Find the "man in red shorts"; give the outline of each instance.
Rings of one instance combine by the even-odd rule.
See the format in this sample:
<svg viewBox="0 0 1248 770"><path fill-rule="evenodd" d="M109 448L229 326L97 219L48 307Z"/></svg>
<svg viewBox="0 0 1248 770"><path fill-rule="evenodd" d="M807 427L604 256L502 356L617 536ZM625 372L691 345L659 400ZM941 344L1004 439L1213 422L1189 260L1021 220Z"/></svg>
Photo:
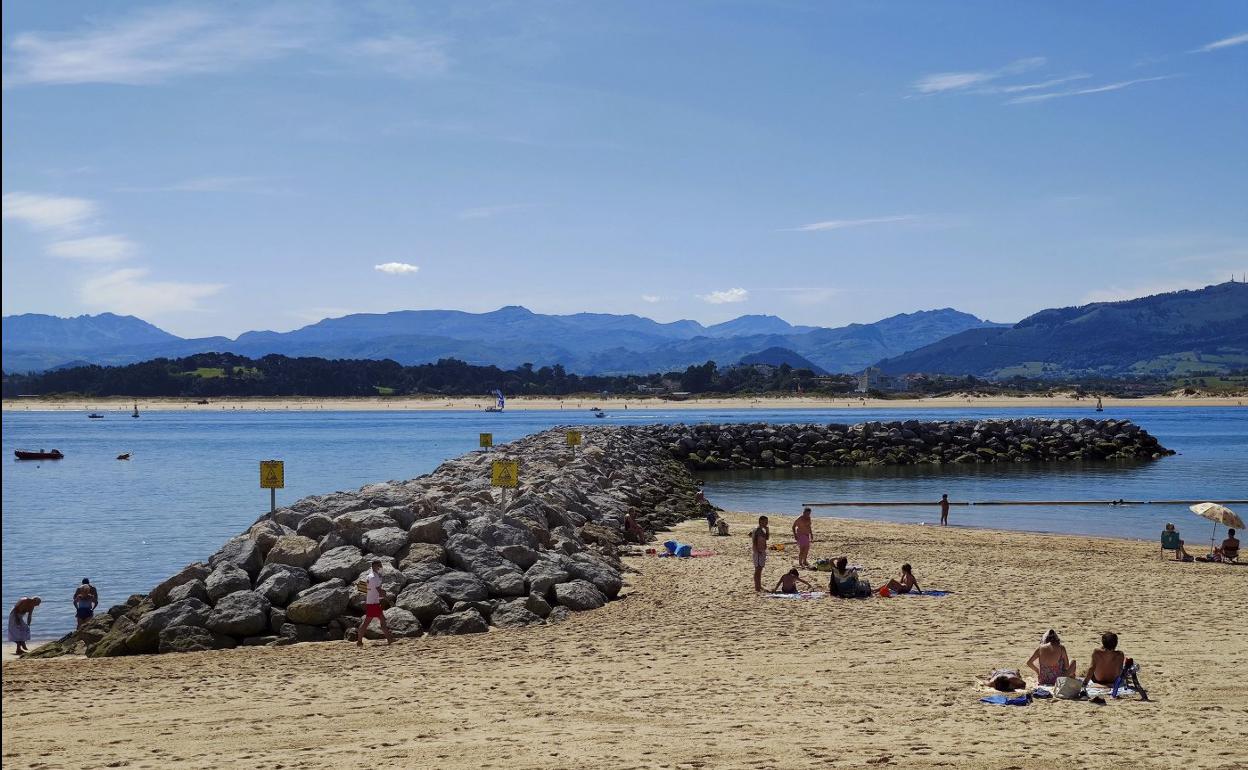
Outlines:
<svg viewBox="0 0 1248 770"><path fill-rule="evenodd" d="M381 601L385 593L382 587L382 561L374 560L371 565L371 571L367 578L366 583L365 615L357 631L357 646L363 647L365 631L374 617L379 620L381 629L386 639L388 644L393 644L393 639L382 610Z"/></svg>

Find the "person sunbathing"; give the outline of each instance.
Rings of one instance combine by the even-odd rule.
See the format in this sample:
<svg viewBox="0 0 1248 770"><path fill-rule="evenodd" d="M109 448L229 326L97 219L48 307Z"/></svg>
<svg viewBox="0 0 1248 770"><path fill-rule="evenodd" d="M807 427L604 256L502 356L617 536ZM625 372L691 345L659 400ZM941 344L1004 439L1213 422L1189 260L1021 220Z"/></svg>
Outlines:
<svg viewBox="0 0 1248 770"><path fill-rule="evenodd" d="M1236 529L1228 529L1228 536L1222 543L1220 547L1215 547L1213 552L1215 557L1219 560L1224 561L1234 561L1239 558L1240 542L1236 537Z"/></svg>
<svg viewBox="0 0 1248 770"><path fill-rule="evenodd" d="M1050 686L1054 685L1059 677L1076 677L1076 661L1068 659L1066 648L1062 644L1058 635L1052 628L1044 636L1040 645L1033 653L1026 665L1037 673L1039 685Z"/></svg>
<svg viewBox="0 0 1248 770"><path fill-rule="evenodd" d="M1118 644L1118 636L1112 632L1105 632L1101 638L1102 646L1093 652L1090 666L1083 680L1083 686L1086 687L1089 681L1102 686L1113 686L1121 674L1125 660L1125 655L1116 649Z"/></svg>
<svg viewBox="0 0 1248 770"><path fill-rule="evenodd" d="M799 593L797 586L798 583L804 584L807 590L811 590L811 584L800 577L798 570L795 568L782 575L776 586L773 590L773 593L795 594Z"/></svg>
<svg viewBox="0 0 1248 770"><path fill-rule="evenodd" d="M910 593L912 589L916 593L922 594L922 592L913 574L911 565L907 563L901 566L901 580L890 579L886 586L892 593L905 594Z"/></svg>

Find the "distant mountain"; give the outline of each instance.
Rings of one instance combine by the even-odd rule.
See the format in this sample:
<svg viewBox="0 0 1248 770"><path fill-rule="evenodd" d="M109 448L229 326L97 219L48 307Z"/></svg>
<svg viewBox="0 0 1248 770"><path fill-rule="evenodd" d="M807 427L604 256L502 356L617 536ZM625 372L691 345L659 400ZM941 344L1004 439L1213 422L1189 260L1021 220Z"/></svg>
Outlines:
<svg viewBox="0 0 1248 770"><path fill-rule="evenodd" d="M885 373L927 372L990 377L1026 376L1135 375L1180 375L1198 371L1224 372L1248 368L1248 284L1228 282L1193 291L1181 291L1118 302L1093 304L1041 311L1008 328L978 328L966 330L909 352L880 361L877 366Z"/></svg>
<svg viewBox="0 0 1248 770"><path fill-rule="evenodd" d="M324 320L290 332L251 331L233 340L221 337L182 339L132 318L144 328L131 339L122 334L91 342L67 332L58 340L52 330L30 335L25 315L4 319L4 371L19 372L49 369L70 361L118 365L164 357L175 358L206 352L227 352L253 357L275 354L342 359L391 359L408 366L453 357L472 364L513 368L524 363L564 366L566 370L583 374L620 374L678 370L710 360L726 364L772 348L785 348L819 369L834 372L855 372L884 357L893 356L936 341L951 333L992 325L966 313L948 309L898 315L873 324L855 324L837 329L794 326L775 316L750 315L708 327L691 320L662 323L641 316L586 313L561 316L537 314L522 307L510 306L486 313L437 310L400 311L382 314L356 314ZM79 321L42 316L44 326Z"/></svg>
<svg viewBox="0 0 1248 770"><path fill-rule="evenodd" d="M818 366L804 357L789 349L780 347L772 347L765 350L745 356L738 363L742 365L752 365L763 364L775 367L779 367L786 364L795 369L808 369L818 376L826 373Z"/></svg>
<svg viewBox="0 0 1248 770"><path fill-rule="evenodd" d="M79 350L110 346L174 341L180 338L136 317L104 313L95 316L87 315L65 318L41 314L24 314L4 317L2 327L2 342L4 349L11 346L52 351Z"/></svg>

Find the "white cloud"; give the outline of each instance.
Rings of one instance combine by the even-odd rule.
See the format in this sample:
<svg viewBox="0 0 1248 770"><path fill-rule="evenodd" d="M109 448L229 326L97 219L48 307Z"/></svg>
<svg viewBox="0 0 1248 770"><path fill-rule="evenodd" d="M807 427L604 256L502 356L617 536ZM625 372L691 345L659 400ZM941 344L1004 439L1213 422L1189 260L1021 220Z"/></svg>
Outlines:
<svg viewBox="0 0 1248 770"><path fill-rule="evenodd" d="M1088 95L1115 91L1139 84L1164 80L1176 77L1173 75L1158 76L1122 81L1088 88L1024 96L1009 100L1007 104L1019 104L1032 103L1073 96Z"/></svg>
<svg viewBox="0 0 1248 770"><path fill-rule="evenodd" d="M1210 52L1221 49L1246 44L1248 44L1248 32L1245 32L1215 41L1205 45L1192 52Z"/></svg>
<svg viewBox="0 0 1248 770"><path fill-rule="evenodd" d="M484 219L505 213L532 208L534 204L522 203L505 204L473 208L464 210L459 212L458 218L462 220Z"/></svg>
<svg viewBox="0 0 1248 770"><path fill-rule="evenodd" d="M134 186L117 188L119 192L180 192L203 193L234 192L256 194L277 194L282 192L269 185L267 178L254 176L204 176L181 180L169 184L153 186Z"/></svg>
<svg viewBox="0 0 1248 770"><path fill-rule="evenodd" d="M697 295L699 299L711 304L717 304L738 303L746 301L749 296L749 292L743 288L730 288L732 289L712 291L708 294L701 295Z"/></svg>
<svg viewBox="0 0 1248 770"><path fill-rule="evenodd" d="M644 294L640 297L642 301L651 304L659 303L663 298L657 295Z"/></svg>
<svg viewBox="0 0 1248 770"><path fill-rule="evenodd" d="M120 235L100 235L54 242L47 247L47 252L52 256L89 262L111 262L125 260L135 252L135 243Z"/></svg>
<svg viewBox="0 0 1248 770"><path fill-rule="evenodd" d="M392 275L409 274L416 273L419 269L419 267L411 264L399 262L391 262L375 265L374 268L377 271Z"/></svg>
<svg viewBox="0 0 1248 770"><path fill-rule="evenodd" d="M1004 86L998 86L987 90L991 93L1002 93L1006 94L1042 90L1050 88L1070 82L1089 78L1091 76L1087 74L1077 74L1073 75L1051 79L1046 81L1035 83Z"/></svg>
<svg viewBox="0 0 1248 770"><path fill-rule="evenodd" d="M310 46L314 36L309 26L312 15L300 8L290 12L277 9L246 13L217 13L202 9L179 7L146 10L112 24L97 24L69 33L26 32L13 37L6 60L5 86L37 84L111 83L131 85L161 83L179 76L230 71L252 62L278 58Z"/></svg>
<svg viewBox="0 0 1248 770"><path fill-rule="evenodd" d="M859 219L831 220L811 223L788 229L788 231L807 232L812 232L844 229L879 224L915 221L917 217L913 215L894 215L890 216Z"/></svg>
<svg viewBox="0 0 1248 770"><path fill-rule="evenodd" d="M95 309L147 317L173 312L191 311L199 308L199 301L215 294L224 288L224 284L163 281L147 281L148 270L139 268L124 268L85 279L79 289L79 295L83 303Z"/></svg>
<svg viewBox="0 0 1248 770"><path fill-rule="evenodd" d="M995 70L935 73L921 77L912 86L914 90L922 94L931 94L962 90L992 81L1004 76L1022 73L1043 66L1046 62L1045 57L1032 57L1017 60L1005 66Z"/></svg>
<svg viewBox="0 0 1248 770"><path fill-rule="evenodd" d="M425 77L441 75L449 69L451 62L446 50L446 41L436 38L418 38L400 35L391 35L386 37L364 39L348 45L345 50L351 56L367 60L384 71L400 77Z"/></svg>
<svg viewBox="0 0 1248 770"><path fill-rule="evenodd" d="M20 221L36 229L42 230L65 231L73 230L95 215L97 206L91 201L86 199L17 192L3 194L3 219Z"/></svg>

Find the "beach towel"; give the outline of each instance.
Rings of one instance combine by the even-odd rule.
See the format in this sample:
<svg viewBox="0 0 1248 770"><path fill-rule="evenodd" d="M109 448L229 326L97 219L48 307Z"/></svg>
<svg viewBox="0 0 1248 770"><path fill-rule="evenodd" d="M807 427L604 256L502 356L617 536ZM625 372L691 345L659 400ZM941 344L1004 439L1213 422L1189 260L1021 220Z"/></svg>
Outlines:
<svg viewBox="0 0 1248 770"><path fill-rule="evenodd" d="M811 591L792 594L778 593L764 593L762 598L807 600L808 599L820 599L829 595L825 592L821 591Z"/></svg>
<svg viewBox="0 0 1248 770"><path fill-rule="evenodd" d="M994 705L1026 706L1030 704L1032 698L1028 695L1012 696L1007 696L1003 694L997 694L981 698L979 702Z"/></svg>
<svg viewBox="0 0 1248 770"><path fill-rule="evenodd" d="M954 592L947 590L938 590L924 589L922 593L911 592L907 593L891 593L895 597L928 597L939 598L947 596Z"/></svg>

